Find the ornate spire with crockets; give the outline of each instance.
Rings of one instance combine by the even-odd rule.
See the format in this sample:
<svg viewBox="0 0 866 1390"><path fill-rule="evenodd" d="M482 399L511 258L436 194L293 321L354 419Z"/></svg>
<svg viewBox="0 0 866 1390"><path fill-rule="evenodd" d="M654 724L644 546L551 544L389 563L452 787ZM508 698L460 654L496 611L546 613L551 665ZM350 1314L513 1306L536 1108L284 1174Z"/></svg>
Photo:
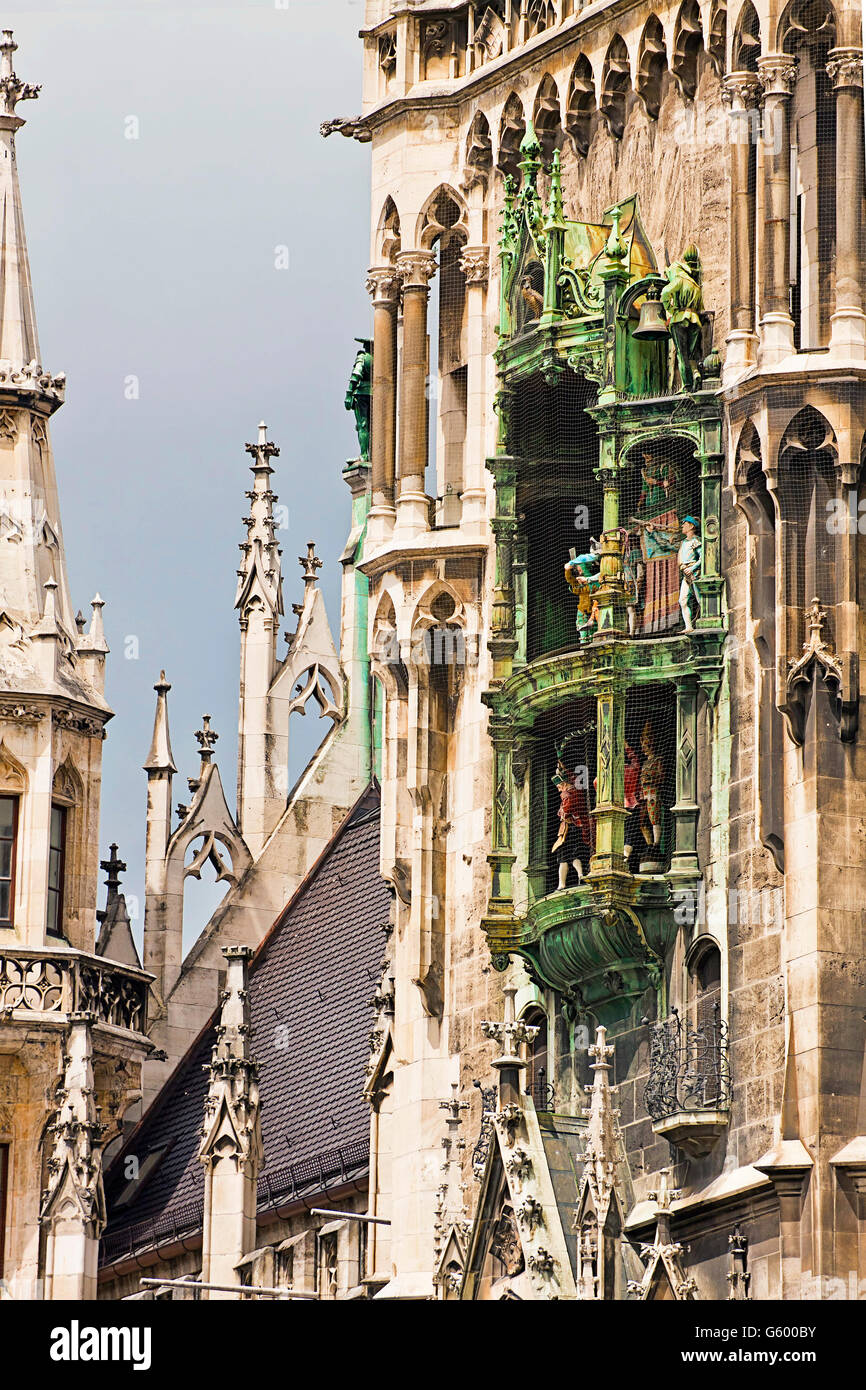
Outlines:
<svg viewBox="0 0 866 1390"><path fill-rule="evenodd" d="M281 551L275 536L276 524L274 505L278 499L269 484L272 473L271 459L279 456L279 448L267 439L267 426L263 421L259 426L257 442L245 444L246 452L252 456L253 488L245 493L250 502L249 515L243 519L247 529L247 539L240 544L242 562L238 574L238 586L235 603L243 622L252 603L262 601L271 616L278 620L283 612L281 573Z"/></svg>
<svg viewBox="0 0 866 1390"><path fill-rule="evenodd" d="M0 424L4 447L0 452L0 532L16 537L1 571L0 612L27 637L45 614L47 582L55 582L54 607L66 650L75 640L76 629L66 573L52 452L47 426L48 417L64 402L65 378L45 372L42 367L22 209L15 144L17 131L25 124L15 105L37 95L39 88L25 84L14 73L12 59L16 46L7 29L0 44L0 390L4 396Z"/></svg>
<svg viewBox="0 0 866 1390"><path fill-rule="evenodd" d="M0 98L3 104L3 115L14 116L17 103L24 100L35 99L41 90L41 85L30 85L21 81L15 73L13 67L13 55L18 46L14 41L12 30L3 30L0 46Z"/></svg>

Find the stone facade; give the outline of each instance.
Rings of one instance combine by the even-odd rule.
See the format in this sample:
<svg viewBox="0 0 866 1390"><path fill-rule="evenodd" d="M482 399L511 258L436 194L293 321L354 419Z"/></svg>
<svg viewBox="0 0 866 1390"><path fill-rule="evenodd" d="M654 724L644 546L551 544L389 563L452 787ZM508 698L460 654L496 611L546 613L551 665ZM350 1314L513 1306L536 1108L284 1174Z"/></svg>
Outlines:
<svg viewBox="0 0 866 1390"><path fill-rule="evenodd" d="M145 970L92 958L104 650L98 598L89 630L70 616L46 421L64 385L39 369L23 244L15 257L25 311L2 329L0 459L8 459L0 539L5 710L0 772L28 852L16 877L15 933L0 959L10 981L25 952L48 1026L21 1051L15 1042L34 1009L0 1003L0 1144L11 1134L6 1259L15 1275L91 1296L101 1224L99 1143L91 1103L116 1055L130 1071L118 1122L142 1071L147 1124L172 1104L203 1028L219 1018L200 1155L207 1177L203 1213L179 1233L155 1228L147 1259L167 1295L189 1296L167 1281L199 1274L216 1298L242 1284L294 1296L394 1299L789 1299L863 1296L862 1191L866 1166L863 915L866 875L859 657L863 629L862 460L866 435L861 4L849 0L581 4L566 0L394 5L366 0L362 113L323 125L370 148L372 340L363 339L349 386L362 455L343 471L352 497L339 640L333 641L308 547L296 627L282 658L283 579L271 484L278 454L263 425L248 449L252 477L236 596L241 640L237 811L222 788L208 716L199 731L200 767L174 823L166 679L160 676L148 776ZM392 894L363 1090L371 1112L369 1169L329 1188L316 1221L292 1203L255 1211L262 1162L257 1073L245 1030L246 958L314 871L372 778L381 784L380 872ZM67 1111L79 1107L91 1180L69 1232L55 1229ZM46 937L53 806L66 813L66 963L53 964ZM183 880L209 863L230 890L187 955L183 953ZM295 788L286 786L289 722L312 699L331 727ZM138 1292L138 1253L104 1246L103 1296ZM3 45L6 140L20 123L10 41ZM94 1072L83 1092L59 1063L75 1054ZM39 1208L49 1233L42 1256L24 1223ZM34 496L13 554L17 499ZM60 1070L57 1106L46 1105L47 1078ZM150 978L149 1023L133 1005Z"/></svg>

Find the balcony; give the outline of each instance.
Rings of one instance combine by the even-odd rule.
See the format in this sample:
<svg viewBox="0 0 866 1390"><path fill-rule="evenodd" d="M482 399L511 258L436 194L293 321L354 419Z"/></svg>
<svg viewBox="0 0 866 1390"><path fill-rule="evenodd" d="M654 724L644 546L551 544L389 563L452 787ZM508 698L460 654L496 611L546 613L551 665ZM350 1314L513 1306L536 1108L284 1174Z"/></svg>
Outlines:
<svg viewBox="0 0 866 1390"><path fill-rule="evenodd" d="M581 1010L590 1010L609 1028L623 1022L649 986L658 987L662 978L662 963L677 931L670 904L668 883L660 877L646 880L619 874L552 893L533 904L522 918L490 912L483 924L495 965L501 966L510 954L522 957L536 981L561 993Z"/></svg>
<svg viewBox="0 0 866 1390"><path fill-rule="evenodd" d="M675 1009L670 1018L652 1026L650 1073L644 1096L646 1109L653 1123L653 1130L691 1157L703 1157L709 1152L728 1125L731 1100L731 1077L729 1061L728 1029L717 1004L699 1027L689 1029Z"/></svg>
<svg viewBox="0 0 866 1390"><path fill-rule="evenodd" d="M10 1023L61 1029L67 1025L71 1013L91 1012L97 1026L134 1035L136 1041L144 1040L147 1026L148 995L151 978L146 972L105 960L101 957L67 949L0 948L0 1031Z"/></svg>

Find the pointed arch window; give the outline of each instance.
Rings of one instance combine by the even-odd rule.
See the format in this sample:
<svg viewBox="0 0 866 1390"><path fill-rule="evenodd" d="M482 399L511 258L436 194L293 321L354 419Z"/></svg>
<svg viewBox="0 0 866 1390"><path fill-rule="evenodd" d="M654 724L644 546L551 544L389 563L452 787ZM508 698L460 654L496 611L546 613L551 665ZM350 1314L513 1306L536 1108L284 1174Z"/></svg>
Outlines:
<svg viewBox="0 0 866 1390"><path fill-rule="evenodd" d="M538 1028L538 1032L527 1048L526 1093L531 1096L537 1110L546 1111L552 1109L552 1087L549 1080L548 1065L548 1021L546 1013L541 1008L531 1008L524 1016L527 1023Z"/></svg>
<svg viewBox="0 0 866 1390"><path fill-rule="evenodd" d="M56 803L52 805L50 829L48 891L47 934L63 937L63 905L65 881L68 809Z"/></svg>
<svg viewBox="0 0 866 1390"><path fill-rule="evenodd" d="M0 928L11 928L14 924L14 912L17 834L19 797L15 796L5 795L0 797Z"/></svg>
<svg viewBox="0 0 866 1390"><path fill-rule="evenodd" d="M8 1184L9 1164L9 1144L0 1144L0 1279L4 1273L4 1258Z"/></svg>

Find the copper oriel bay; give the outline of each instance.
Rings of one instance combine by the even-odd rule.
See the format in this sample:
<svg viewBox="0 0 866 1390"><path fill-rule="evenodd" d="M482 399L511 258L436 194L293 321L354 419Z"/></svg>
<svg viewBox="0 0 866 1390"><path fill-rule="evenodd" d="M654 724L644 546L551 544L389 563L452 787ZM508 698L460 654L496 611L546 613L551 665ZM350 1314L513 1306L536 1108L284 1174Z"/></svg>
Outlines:
<svg viewBox="0 0 866 1390"><path fill-rule="evenodd" d="M2 42L3 321L0 327L0 1200L3 1291L14 1297L623 1300L817 1299L862 1296L866 1123L863 1040L866 763L859 720L866 344L861 216L864 170L861 6L858 0L720 0L582 5L575 0L392 4L367 0L362 38L363 109L324 121L371 163L369 321L345 325L347 390L359 451L346 465L348 541L339 557L302 542L291 618L275 524L280 452L263 424L247 447L249 472L236 601L241 639L237 800L222 783L211 721L204 716L188 802L174 809L168 679L159 674L147 779L146 913L139 959L112 847L106 904L97 915L99 759L106 720L102 600L76 619L69 593L49 431L65 382L41 366L13 148L30 88L14 75L12 35ZM192 949L183 953L183 881L209 868L229 890ZM323 740L295 786L287 785L289 736L305 707L321 714ZM340 628L331 628L316 577L322 563L342 563Z"/></svg>

